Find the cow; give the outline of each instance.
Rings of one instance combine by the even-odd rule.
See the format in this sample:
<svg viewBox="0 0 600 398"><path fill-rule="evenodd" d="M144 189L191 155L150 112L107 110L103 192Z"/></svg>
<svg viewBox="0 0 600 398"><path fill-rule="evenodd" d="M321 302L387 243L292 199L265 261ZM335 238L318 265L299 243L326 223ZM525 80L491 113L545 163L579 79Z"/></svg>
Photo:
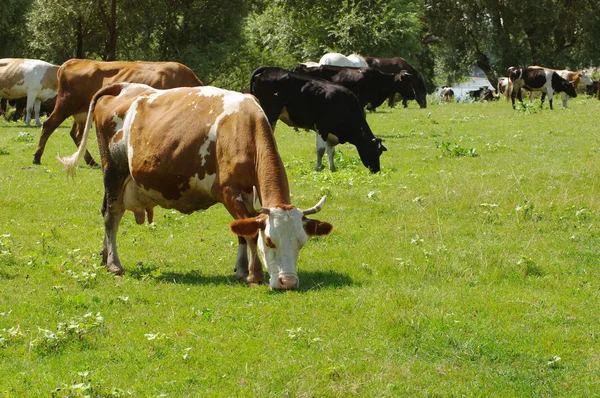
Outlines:
<svg viewBox="0 0 600 398"><path fill-rule="evenodd" d="M447 102L451 101L454 97L454 92L451 87L446 86L442 86L441 90L440 91L440 97L442 101Z"/></svg>
<svg viewBox="0 0 600 398"><path fill-rule="evenodd" d="M424 80L417 70L402 58L399 57L391 58L364 57L368 65L385 73L398 74L404 69L414 77L413 84L413 92L408 96L403 96L402 103L406 109L408 100L416 100L421 108L427 108L427 101L426 99L427 93ZM394 107L394 96L390 96L388 103L390 107Z"/></svg>
<svg viewBox="0 0 600 398"><path fill-rule="evenodd" d="M58 92L55 109L43 125L39 142L34 155L33 164L40 164L47 140L59 125L64 122L69 116L73 116L74 120L70 134L77 146L81 138L89 105L93 96L99 89L112 83L123 82L143 83L159 89L169 88L202 86L202 83L190 68L177 62L146 62L138 61L130 62L120 61L106 62L83 59L71 59L62 64L58 71ZM85 159L88 165L94 166L96 163L90 154L86 152Z"/></svg>
<svg viewBox="0 0 600 398"><path fill-rule="evenodd" d="M375 138L367 123L358 99L351 91L344 87L325 80L274 67L261 67L254 71L251 78L251 93L258 98L274 131L278 118L289 126L313 130L317 132L316 169L321 170L323 154L327 151L330 171L334 171L334 145L348 142L356 146L362 163L373 173L380 172L380 156L386 149L379 138Z"/></svg>
<svg viewBox="0 0 600 398"><path fill-rule="evenodd" d="M146 213L151 223L154 206L177 210L185 214L206 209L219 201L236 221L230 222L230 229L241 238L236 264L237 278L252 284L263 283L265 279L258 252L263 259L270 277L269 286L273 289L296 289L299 284L296 268L299 251L306 243L309 235L327 235L333 228L331 224L307 218L324 208L325 196L313 207L303 211L291 204L288 179L268 120L254 96L212 87L187 87L159 90L143 84L117 83L98 90L91 100L80 147L71 157L59 158L66 167L68 175L72 175L84 155L93 119L96 124L105 188L104 202L102 207L105 229L102 259L108 271L120 275L124 273L117 251L116 238L120 222L126 210L133 211L139 224L144 224ZM246 254L249 247L250 262Z"/></svg>
<svg viewBox="0 0 600 398"><path fill-rule="evenodd" d="M546 69L554 71L567 81L572 83L576 90L580 83L582 83L587 86L593 83L592 79L585 72L577 71L577 72L566 70L558 70L549 68L545 68L540 66L530 66L530 68ZM562 103L564 108L567 108L568 96L565 92L561 92ZM534 98L536 93L530 91L530 104ZM546 94L542 93L542 102L543 102Z"/></svg>
<svg viewBox="0 0 600 398"><path fill-rule="evenodd" d="M359 68L360 67L365 67L369 66L366 61L363 57L357 54L352 54L345 56L339 53L327 53L320 59L319 64L322 65L328 65Z"/></svg>
<svg viewBox="0 0 600 398"><path fill-rule="evenodd" d="M507 102L510 95L513 108L515 108L515 95L522 103L521 87L529 91L540 91L548 96L550 109L553 109L552 99L554 92L563 92L572 97L578 96L573 85L574 84L568 82L560 76L554 71L549 69L535 68L525 68L511 67L508 69L509 75L509 82L507 92ZM542 105L544 100L544 95L542 98Z"/></svg>
<svg viewBox="0 0 600 398"><path fill-rule="evenodd" d="M586 86L586 94L590 96L596 96L596 94L600 91L598 90L599 86L599 82L597 80L593 80L592 83L592 84Z"/></svg>
<svg viewBox="0 0 600 398"><path fill-rule="evenodd" d="M412 90L412 75L404 71L396 75L384 73L376 69L368 67L364 68L353 68L325 65L321 65L317 67L310 67L300 64L293 69L293 71L324 79L343 86L347 88L351 91L358 97L361 108L367 106L368 109L374 109L378 107L391 95L397 92L402 95Z"/></svg>
<svg viewBox="0 0 600 398"><path fill-rule="evenodd" d="M24 98L20 98L7 101L7 104L15 108L14 113L9 117L4 117L9 121L16 121L26 116L27 97L22 97ZM56 97L53 97L45 101L41 102L40 106L39 115L41 116L46 115L50 115L53 110L55 105ZM4 108L1 105L0 108ZM6 108L3 109L6 111ZM2 113L0 110L0 114Z"/></svg>
<svg viewBox="0 0 600 398"><path fill-rule="evenodd" d="M481 88L481 92L479 98L480 101L491 101L498 100L499 96L494 89L491 89L487 86L485 86Z"/></svg>
<svg viewBox="0 0 600 398"><path fill-rule="evenodd" d="M11 58L0 59L0 97L10 100L27 97L25 125L30 128L31 118L34 113L37 127L41 125L40 116L40 106L42 102L54 97L57 95L57 74L59 67L47 62L35 59Z"/></svg>

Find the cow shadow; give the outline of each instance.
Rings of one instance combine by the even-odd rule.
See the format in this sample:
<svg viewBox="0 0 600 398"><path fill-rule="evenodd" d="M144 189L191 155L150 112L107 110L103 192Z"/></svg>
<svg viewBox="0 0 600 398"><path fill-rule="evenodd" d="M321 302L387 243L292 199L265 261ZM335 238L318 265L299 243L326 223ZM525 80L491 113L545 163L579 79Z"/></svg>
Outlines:
<svg viewBox="0 0 600 398"><path fill-rule="evenodd" d="M204 275L200 270L192 270L184 272L173 271L163 272L157 267L147 266L139 266L127 271L127 274L131 277L141 280L146 280L151 279L163 283L167 283L193 285L229 285L236 284L245 285L245 282L238 281L235 274L211 275ZM342 273L335 271L300 271L298 274L301 283L297 292L308 292L313 290L330 289L335 289L356 284L348 274ZM266 276L267 282L269 277L267 273Z"/></svg>

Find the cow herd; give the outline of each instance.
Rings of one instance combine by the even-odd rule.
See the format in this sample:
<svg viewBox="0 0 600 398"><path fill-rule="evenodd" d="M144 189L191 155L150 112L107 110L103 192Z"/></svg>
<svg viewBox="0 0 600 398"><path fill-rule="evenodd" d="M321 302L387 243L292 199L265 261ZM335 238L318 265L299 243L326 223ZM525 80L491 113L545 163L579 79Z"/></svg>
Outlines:
<svg viewBox="0 0 600 398"><path fill-rule="evenodd" d="M550 108L553 109L553 96L556 92L561 94L563 107L567 108L568 97L577 97L576 89L580 83L585 84L588 95L593 95L597 93L598 82L593 81L586 73L581 71L557 70L539 66L531 66L526 68L512 67L508 68L508 77L498 77L497 90L490 90L487 86L468 92L469 96L475 100L488 101L499 99L501 95L505 95L507 101L512 99L512 105L515 109L515 98L522 102L528 91L530 104L537 94L541 93L542 106L547 96ZM454 98L454 92L450 87L444 86L440 90L440 98L442 102L446 102Z"/></svg>
<svg viewBox="0 0 600 398"><path fill-rule="evenodd" d="M32 116L43 129L32 162L40 165L47 141L56 128L69 117L74 117L70 135L79 148L72 156L59 158L71 176L83 158L90 165L97 165L87 149L91 125L95 122L105 190L102 208L105 230L101 259L108 271L118 274L125 272L117 253L116 239L118 228L125 211L133 211L137 223L152 222L155 206L178 210L186 215L221 202L234 219L229 228L238 236L239 245L235 266L237 278L252 283L266 283L260 256L270 276L269 286L274 289L296 289L299 283L296 267L299 251L311 235L328 235L333 228L331 224L308 218L323 209L325 197L308 210L301 210L291 203L287 176L277 149L274 133L278 119L291 127L316 131L317 170L321 169L323 156L327 151L330 170L334 170L334 146L349 142L356 147L363 165L373 173L381 171L380 157L386 149L367 124L365 109L373 111L387 100L391 107L398 94L406 108L408 100L415 100L422 109L427 106L425 83L419 72L401 58L379 58L329 53L318 62L306 62L290 70L274 67L259 67L250 76L248 94L204 85L189 67L175 62L106 62L78 59L69 60L59 67L39 60L19 59L0 59L0 97L10 100L26 98L25 123L29 126ZM514 100L515 96L522 101L521 89L539 91L548 96L551 108L554 91L576 96L573 84L558 71L537 67L510 69L504 92ZM41 104L49 100L54 101L54 108L42 125L39 117ZM445 101L452 97L452 90L445 90Z"/></svg>

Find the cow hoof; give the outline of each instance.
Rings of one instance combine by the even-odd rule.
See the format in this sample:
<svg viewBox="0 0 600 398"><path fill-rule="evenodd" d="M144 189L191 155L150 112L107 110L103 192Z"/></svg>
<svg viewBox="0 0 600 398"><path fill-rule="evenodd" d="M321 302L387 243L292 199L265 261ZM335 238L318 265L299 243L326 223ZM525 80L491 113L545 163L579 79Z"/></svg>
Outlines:
<svg viewBox="0 0 600 398"><path fill-rule="evenodd" d="M33 164L38 165L42 164L41 163L41 160L37 158L34 157L33 162Z"/></svg>
<svg viewBox="0 0 600 398"><path fill-rule="evenodd" d="M124 274L124 269L120 266L118 266L113 264L111 265L107 265L107 271L114 274L118 276L120 276Z"/></svg>
<svg viewBox="0 0 600 398"><path fill-rule="evenodd" d="M261 285L265 283L264 275L262 276L249 276L246 278L246 282L250 285Z"/></svg>

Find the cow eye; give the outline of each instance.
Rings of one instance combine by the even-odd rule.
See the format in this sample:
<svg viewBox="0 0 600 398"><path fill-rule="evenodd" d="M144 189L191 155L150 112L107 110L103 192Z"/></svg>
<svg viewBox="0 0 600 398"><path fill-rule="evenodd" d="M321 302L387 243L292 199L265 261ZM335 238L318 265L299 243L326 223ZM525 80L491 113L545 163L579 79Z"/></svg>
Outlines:
<svg viewBox="0 0 600 398"><path fill-rule="evenodd" d="M268 236L266 236L265 239L265 243L267 247L275 249L274 248L276 247L274 243L270 237Z"/></svg>

